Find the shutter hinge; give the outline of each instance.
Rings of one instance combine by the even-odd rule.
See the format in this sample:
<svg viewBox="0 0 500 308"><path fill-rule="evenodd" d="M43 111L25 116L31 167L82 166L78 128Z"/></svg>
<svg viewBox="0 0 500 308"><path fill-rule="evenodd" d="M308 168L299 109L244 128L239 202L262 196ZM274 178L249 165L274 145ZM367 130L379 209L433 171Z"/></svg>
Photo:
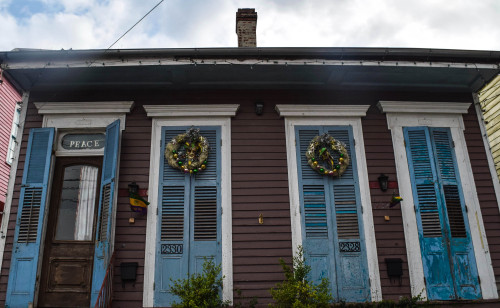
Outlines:
<svg viewBox="0 0 500 308"><path fill-rule="evenodd" d="M424 275L424 283L427 287L426 277Z"/></svg>
<svg viewBox="0 0 500 308"><path fill-rule="evenodd" d="M469 206L465 205L465 210L467 214L468 212L468 207Z"/></svg>
<svg viewBox="0 0 500 308"><path fill-rule="evenodd" d="M356 145L356 139L353 139L353 144L355 148Z"/></svg>
<svg viewBox="0 0 500 308"><path fill-rule="evenodd" d="M417 212L417 208L415 204L414 205L414 212L416 213Z"/></svg>
<svg viewBox="0 0 500 308"><path fill-rule="evenodd" d="M158 206L156 209L156 215L158 215Z"/></svg>
<svg viewBox="0 0 500 308"><path fill-rule="evenodd" d="M363 215L364 212L364 208L365 207L361 206L361 211Z"/></svg>
<svg viewBox="0 0 500 308"><path fill-rule="evenodd" d="M452 139L452 148L455 148L455 143Z"/></svg>
<svg viewBox="0 0 500 308"><path fill-rule="evenodd" d="M294 141L294 145L296 146L296 138Z"/></svg>
<svg viewBox="0 0 500 308"><path fill-rule="evenodd" d="M222 143L223 143L222 139L220 139L220 145L222 148Z"/></svg>
<svg viewBox="0 0 500 308"><path fill-rule="evenodd" d="M481 284L481 280L479 274L478 277L478 284Z"/></svg>
<svg viewBox="0 0 500 308"><path fill-rule="evenodd" d="M371 278L368 279L369 286L371 289Z"/></svg>
<svg viewBox="0 0 500 308"><path fill-rule="evenodd" d="M153 282L153 290L155 290L155 282Z"/></svg>
<svg viewBox="0 0 500 308"><path fill-rule="evenodd" d="M403 140L403 143L406 148L406 142L407 141Z"/></svg>

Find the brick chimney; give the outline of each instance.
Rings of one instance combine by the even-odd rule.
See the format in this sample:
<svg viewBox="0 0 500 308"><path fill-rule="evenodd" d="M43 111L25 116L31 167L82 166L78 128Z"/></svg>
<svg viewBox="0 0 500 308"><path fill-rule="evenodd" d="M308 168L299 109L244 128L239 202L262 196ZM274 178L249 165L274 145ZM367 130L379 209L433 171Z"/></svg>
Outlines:
<svg viewBox="0 0 500 308"><path fill-rule="evenodd" d="M249 8L238 9L236 16L236 31L238 38L238 47L256 47L256 32L257 18L257 14L253 8Z"/></svg>

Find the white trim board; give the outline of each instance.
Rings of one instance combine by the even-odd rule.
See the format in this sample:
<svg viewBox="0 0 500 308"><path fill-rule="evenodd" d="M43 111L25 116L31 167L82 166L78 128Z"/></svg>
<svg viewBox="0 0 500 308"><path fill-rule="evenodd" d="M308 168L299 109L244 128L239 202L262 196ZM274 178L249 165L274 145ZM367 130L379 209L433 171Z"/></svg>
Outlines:
<svg viewBox="0 0 500 308"><path fill-rule="evenodd" d="M413 297L421 294L426 297L426 290L416 218L413 202L413 195L409 170L404 142L403 127L427 126L432 127L449 127L455 144L455 152L464 196L464 200L468 207L467 215L469 223L483 299L493 299L498 298L492 264L475 185L471 166L464 135L464 125L461 113L466 113L470 103L459 103L461 105L449 106L449 114L439 113L426 113L422 110L416 110L414 114L400 102L398 107L382 102L378 104L383 112L387 112L388 127L391 131L395 157L397 175L400 194L403 198L401 204L411 286Z"/></svg>
<svg viewBox="0 0 500 308"><path fill-rule="evenodd" d="M150 203L147 215L146 240L144 272L144 281L143 306L148 307L154 307L154 293L153 286L155 274L155 259L157 219L156 212L159 200L158 193L160 161L162 155L161 150L161 130L163 126L220 126L222 142L221 149L221 199L222 213L221 222L222 244L222 275L224 276L223 283L223 300L233 301L233 271L232 248L232 211L231 188L231 119L225 111L223 115L207 117L201 117L171 118L170 113L168 118L163 117L153 118L152 123L151 149L149 183L150 191L149 198ZM230 105L236 108L232 108L232 116L236 113L238 105ZM150 106L144 106L149 115L151 110ZM196 105L191 105L196 111ZM189 108L185 104L184 109ZM160 110L158 114L165 112ZM162 108L154 108L158 110Z"/></svg>
<svg viewBox="0 0 500 308"><path fill-rule="evenodd" d="M361 195L361 202L364 210L362 216L364 227L368 266L370 281L371 301L382 301L382 296L374 227L371 201L365 152L361 120L360 116L317 117L320 110L311 110L311 116L304 112L300 117L285 117L285 122L287 153L289 186L292 241L295 256L296 249L302 242L300 203L295 140L295 126L300 125L330 126L335 125L348 125L352 126L354 139L356 140L355 148L358 167L359 186ZM279 105L278 110L289 110L293 109L294 105ZM361 114L366 116L366 112L369 106L364 106L364 113ZM324 108L318 104L318 108Z"/></svg>

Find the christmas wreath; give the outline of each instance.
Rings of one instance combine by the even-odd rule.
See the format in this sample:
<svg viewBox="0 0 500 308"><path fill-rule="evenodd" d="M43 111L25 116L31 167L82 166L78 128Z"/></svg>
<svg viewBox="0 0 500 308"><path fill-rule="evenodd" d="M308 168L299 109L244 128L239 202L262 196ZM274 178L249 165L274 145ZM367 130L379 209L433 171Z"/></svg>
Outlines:
<svg viewBox="0 0 500 308"><path fill-rule="evenodd" d="M186 133L180 134L173 138L166 146L165 155L169 165L174 168L190 174L195 174L206 168L207 161L209 150L209 144L207 139L201 135L199 129L191 128Z"/></svg>
<svg viewBox="0 0 500 308"><path fill-rule="evenodd" d="M336 176L341 176L345 171L349 165L350 159L345 145L328 134L326 133L322 135L314 137L311 141L305 154L306 157L310 166L319 173L323 175Z"/></svg>

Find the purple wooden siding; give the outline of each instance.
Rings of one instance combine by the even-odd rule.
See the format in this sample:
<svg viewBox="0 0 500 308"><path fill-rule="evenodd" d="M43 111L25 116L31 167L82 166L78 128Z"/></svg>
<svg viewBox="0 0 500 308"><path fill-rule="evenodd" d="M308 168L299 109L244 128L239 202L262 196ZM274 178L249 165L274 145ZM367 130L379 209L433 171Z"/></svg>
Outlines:
<svg viewBox="0 0 500 308"><path fill-rule="evenodd" d="M402 219L401 207L399 205L389 209L389 202L392 196L394 189L389 189L384 193L378 188L370 189L373 214L379 267L383 298L397 301L402 296L410 296L411 293L407 260L407 256ZM383 173L389 177L389 181L397 181L394 153L392 143L391 131L388 128L385 114L381 114L375 106L372 106L362 121L369 181L378 183L378 177ZM387 267L385 262L385 258L401 258L403 261L403 274L401 282L396 278L390 279L387 274ZM391 221L385 221L385 216L389 216Z"/></svg>
<svg viewBox="0 0 500 308"><path fill-rule="evenodd" d="M9 143L11 136L12 123L15 110L16 103L21 100L21 96L19 94L9 82L10 81L4 79L2 84L0 84L0 203L4 203L7 190L10 169L10 165L6 163L6 161Z"/></svg>
<svg viewBox="0 0 500 308"><path fill-rule="evenodd" d="M267 305L271 300L268 290L284 278L279 263L280 256L290 263L292 253L284 120L274 111L274 105L287 103L310 104L343 103L372 104L367 116L362 119L368 169L370 182L375 182L381 173L388 174L390 181L397 181L391 135L387 127L386 117L374 106L379 99L392 100L419 100L470 101L470 95L409 94L368 92L355 94L350 93L273 91L194 91L190 92L161 93L154 97L147 97L141 92L122 93L120 97L107 93L77 95L81 100L110 100L133 99L137 102L132 112L127 115L126 126L122 136L118 204L116 222L114 297L114 307L141 307L142 299L146 229L146 218L129 211L127 185L134 180L143 189L148 189L151 139L151 121L144 112L142 104L163 104L163 97L168 97L171 104L238 103L242 106L231 122L232 190L234 288L241 290L242 300L235 291L234 298L236 303L247 301L255 296L261 305ZM397 300L401 296L410 296L410 286L402 219L400 207L387 208L393 190L384 193L374 187L371 192L383 298ZM470 113L464 116L466 128L465 135L473 168L496 276L500 275L500 219L476 116L472 107ZM4 304L6 287L22 172L18 170L17 175L5 255L0 278L0 306ZM38 115L34 106L30 103L18 166L23 167L29 128L41 126L42 117ZM122 287L119 265L123 262L139 262L138 276L134 287L130 282ZM385 258L403 258L403 277L401 286L397 280L390 280L386 272ZM258 116L254 112L254 104L258 99L265 103L264 115ZM71 93L65 96L61 93L58 100L75 100ZM39 101L44 101L51 97L51 93L35 97ZM262 212L265 224L259 226L258 217ZM129 223L129 217L136 217L134 225ZM383 216L390 216L390 221L385 221Z"/></svg>
<svg viewBox="0 0 500 308"><path fill-rule="evenodd" d="M259 304L266 304L270 301L269 289L284 278L279 261L280 257L290 262L292 252L286 148L284 121L273 110L273 104L266 104L264 108L264 114L260 116L255 115L254 102L240 102L241 106L237 115L232 121L232 173L233 239L234 288L241 290L241 296L248 298L257 297ZM258 220L259 214L263 215L264 223L260 225ZM235 294L235 302L245 302Z"/></svg>

